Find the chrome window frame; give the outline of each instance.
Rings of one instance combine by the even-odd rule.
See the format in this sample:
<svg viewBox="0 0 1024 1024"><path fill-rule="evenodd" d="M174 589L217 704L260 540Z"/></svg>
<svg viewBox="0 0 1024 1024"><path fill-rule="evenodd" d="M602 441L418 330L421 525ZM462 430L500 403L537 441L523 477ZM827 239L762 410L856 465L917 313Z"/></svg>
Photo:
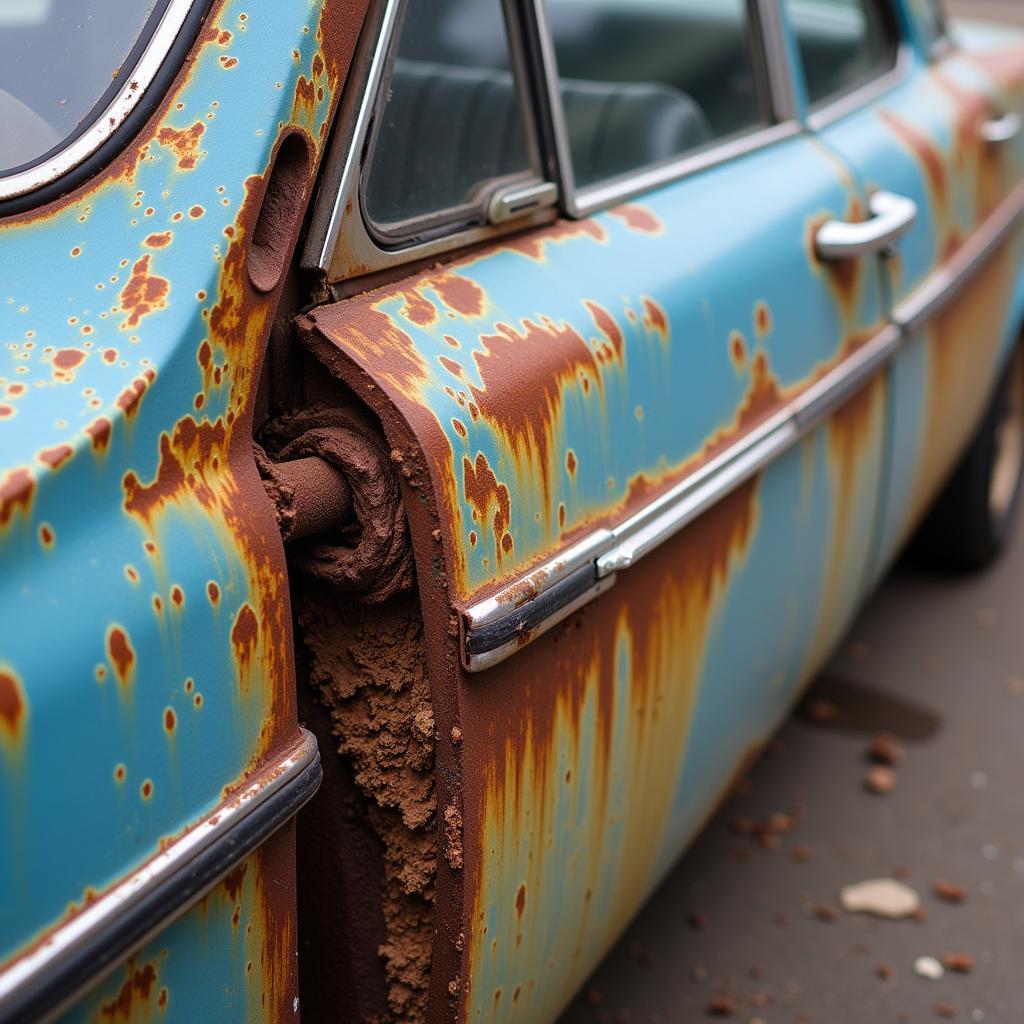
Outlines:
<svg viewBox="0 0 1024 1024"><path fill-rule="evenodd" d="M544 174L545 156L538 144L537 110L530 92L531 73L522 44L523 25L513 0L500 0L507 20L510 55L526 121L528 144L537 156L537 174L525 180L512 193L500 188L480 210L482 223L439 225L435 236L389 246L374 237L362 200L363 173L370 162L370 134L383 92L405 0L379 0L371 9L363 30L336 122L337 127L330 146L301 261L302 268L321 275L336 299L363 289L361 284L351 285L372 273L415 262L556 219L557 186ZM524 209L515 210L512 201L502 207L501 201L525 193L529 197Z"/></svg>
<svg viewBox="0 0 1024 1024"><path fill-rule="evenodd" d="M466 227L494 223L492 215L493 200L500 194L532 189L543 182L543 158L540 151L533 99L530 93L530 71L524 58L521 20L512 0L497 0L502 12L513 80L529 163L527 169L493 177L479 182L471 199L456 205L443 207L390 224L380 224L373 219L366 202L367 184L373 168L373 156L380 137L381 115L386 105L389 91L388 87L401 42L404 16L412 0L400 0L395 17L388 30L384 75L376 91L360 170L358 192L363 218L371 238L385 249L403 248L459 225Z"/></svg>
<svg viewBox="0 0 1024 1024"><path fill-rule="evenodd" d="M747 0L748 24L754 50L754 65L758 83L758 102L766 121L741 133L711 142L707 147L685 153L661 163L639 167L618 177L576 188L553 42L547 18L545 0L530 0L539 40L546 96L555 137L555 147L564 207L569 217L582 218L660 187L759 150L802 133L791 68L776 0Z"/></svg>
<svg viewBox="0 0 1024 1024"><path fill-rule="evenodd" d="M873 76L847 90L808 106L806 123L809 130L816 133L848 115L874 102L908 79L915 64L914 49L902 30L899 19L890 0L867 0L873 3L882 11L890 32L893 45L893 59L891 64ZM806 76L798 50L794 50L794 58L798 65L792 73Z"/></svg>
<svg viewBox="0 0 1024 1024"><path fill-rule="evenodd" d="M62 143L56 151L43 156L20 170L0 175L0 202L26 195L56 181L83 163L116 133L138 105L164 63L191 11L199 0L169 0L134 67L120 71L125 86L90 123L86 129Z"/></svg>

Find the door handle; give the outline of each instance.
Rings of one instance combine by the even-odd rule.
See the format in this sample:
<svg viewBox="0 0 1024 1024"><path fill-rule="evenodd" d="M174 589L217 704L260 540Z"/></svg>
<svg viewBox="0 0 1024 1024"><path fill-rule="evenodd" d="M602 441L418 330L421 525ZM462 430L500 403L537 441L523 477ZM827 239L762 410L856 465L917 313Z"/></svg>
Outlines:
<svg viewBox="0 0 1024 1024"><path fill-rule="evenodd" d="M913 226L918 216L918 206L912 199L883 191L873 193L869 201L869 208L872 215L869 220L857 223L829 220L819 230L815 238L815 244L818 257L824 260L848 260L886 249Z"/></svg>
<svg viewBox="0 0 1024 1024"><path fill-rule="evenodd" d="M985 121L980 128L981 139L991 144L1002 144L1010 142L1020 134L1024 123L1018 114L1011 112L1000 117Z"/></svg>

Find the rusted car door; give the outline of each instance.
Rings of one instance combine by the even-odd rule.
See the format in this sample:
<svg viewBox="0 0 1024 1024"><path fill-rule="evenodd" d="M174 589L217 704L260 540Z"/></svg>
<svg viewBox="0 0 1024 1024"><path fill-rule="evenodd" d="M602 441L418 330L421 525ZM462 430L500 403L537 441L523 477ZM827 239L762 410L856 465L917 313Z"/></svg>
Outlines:
<svg viewBox="0 0 1024 1024"><path fill-rule="evenodd" d="M334 277L340 299L315 308L297 322L302 343L379 418L401 480L415 551L422 630L394 626L394 603L360 614L357 637L403 637L403 648L422 643L430 689L410 689L435 728L433 820L362 774L370 798L406 814L407 851L436 827L437 861L412 871L392 836L388 871L419 899L412 917L387 909L382 925L393 1011L404 1019L545 1021L557 1013L761 744L844 628L864 586L878 508L887 424L887 381L873 371L891 343L875 256L825 262L815 244L822 226L858 217L867 201L844 168L793 121L785 67L763 74L765 53L744 4L665 3L630 12L632 51L605 77L557 26L581 24L554 1L533 48L572 67L560 76L550 58L544 69L560 97L562 200L576 215L370 292ZM320 691L331 693L332 675L367 661L354 638L333 655L322 624L340 621L335 600L300 609ZM648 115L679 133L677 158L645 165L643 127ZM597 41L614 39L626 7L594 3L588 21ZM632 149L608 144L613 119L594 116L594 98L602 109L626 107ZM458 38L439 38L449 48L433 73L448 84L444 61L460 66ZM358 191L337 199L341 219L359 218ZM336 725L358 684L329 696ZM735 106L721 106L724 81L735 90ZM772 28L772 6L758 9L766 32ZM388 661L404 664L387 641Z"/></svg>
<svg viewBox="0 0 1024 1024"><path fill-rule="evenodd" d="M838 102L817 102L818 73L810 67L805 80L811 106L810 123L871 193L882 189L914 199L921 217L885 264L895 321L905 333L905 345L893 361L891 375L893 452L884 519L875 571L881 572L929 507L976 428L1011 349L1024 307L1016 281L1021 252L1020 216L1024 208L1024 138L1020 133L1024 106L1024 72L1020 32L1009 27L964 26L939 35L932 0L881 11L901 41L898 66L880 87L863 90ZM792 22L800 2L792 0L790 13ZM792 24L799 49L799 27Z"/></svg>

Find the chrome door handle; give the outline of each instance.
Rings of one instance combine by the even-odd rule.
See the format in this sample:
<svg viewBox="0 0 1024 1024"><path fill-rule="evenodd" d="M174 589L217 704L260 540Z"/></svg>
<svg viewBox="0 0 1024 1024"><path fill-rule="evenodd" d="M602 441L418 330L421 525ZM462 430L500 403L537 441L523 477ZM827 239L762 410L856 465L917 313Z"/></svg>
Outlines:
<svg viewBox="0 0 1024 1024"><path fill-rule="evenodd" d="M981 126L980 133L983 140L992 144L1001 144L1009 142L1016 138L1020 133L1024 124L1018 114L1011 112L1000 117L986 121Z"/></svg>
<svg viewBox="0 0 1024 1024"><path fill-rule="evenodd" d="M868 202L872 219L858 223L829 220L819 230L815 238L815 244L818 257L824 260L843 260L852 259L886 249L913 226L918 216L918 206L912 199L887 192L880 191L873 194Z"/></svg>

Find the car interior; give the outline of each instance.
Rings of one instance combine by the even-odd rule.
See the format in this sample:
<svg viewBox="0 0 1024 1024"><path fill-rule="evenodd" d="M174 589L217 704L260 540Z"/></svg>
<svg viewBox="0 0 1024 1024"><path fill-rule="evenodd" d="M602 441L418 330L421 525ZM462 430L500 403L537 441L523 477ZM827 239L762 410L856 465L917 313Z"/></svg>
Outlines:
<svg viewBox="0 0 1024 1024"><path fill-rule="evenodd" d="M762 104L746 0L548 0L546 7L561 78L566 125L578 187L611 179L640 168L656 165L768 122ZM530 169L522 116L508 58L508 44L499 4L468 0L419 0L406 10L386 103L381 113L363 199L370 222L384 228L439 210L475 204L493 181ZM811 101L843 91L872 73L883 50L884 24L866 23L863 8L846 0L793 0L787 6L808 75Z"/></svg>

